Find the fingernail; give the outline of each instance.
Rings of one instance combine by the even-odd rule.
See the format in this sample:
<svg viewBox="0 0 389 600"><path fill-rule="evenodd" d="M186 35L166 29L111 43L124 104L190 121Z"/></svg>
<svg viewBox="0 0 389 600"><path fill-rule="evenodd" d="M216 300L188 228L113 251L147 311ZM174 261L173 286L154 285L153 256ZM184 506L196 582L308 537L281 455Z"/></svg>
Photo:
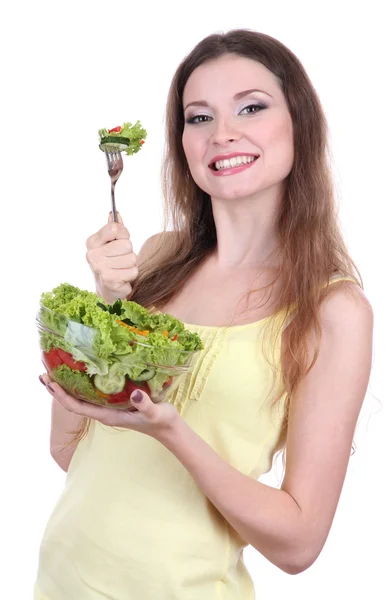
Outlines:
<svg viewBox="0 0 389 600"><path fill-rule="evenodd" d="M143 395L141 391L140 390L136 390L133 394L132 396L132 400L137 403L141 402L143 398Z"/></svg>
<svg viewBox="0 0 389 600"><path fill-rule="evenodd" d="M49 384L48 383L46 387L51 391L49 392L55 393L55 391L51 385Z"/></svg>
<svg viewBox="0 0 389 600"><path fill-rule="evenodd" d="M39 377L39 381L45 386L46 386L46 384L42 377L40 375Z"/></svg>

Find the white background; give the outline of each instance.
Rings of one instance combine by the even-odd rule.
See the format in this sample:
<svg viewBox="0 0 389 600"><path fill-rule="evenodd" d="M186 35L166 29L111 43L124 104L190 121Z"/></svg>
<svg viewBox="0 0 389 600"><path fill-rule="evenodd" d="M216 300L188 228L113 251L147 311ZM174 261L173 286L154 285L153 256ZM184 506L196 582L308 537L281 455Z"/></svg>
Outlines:
<svg viewBox="0 0 389 600"><path fill-rule="evenodd" d="M64 474L49 456L50 397L37 379L43 368L40 361L34 319L40 294L65 281L93 291L93 279L85 258L85 239L105 223L110 207L109 181L104 158L97 145L97 129L140 119L148 131L147 143L138 155L125 160L125 169L117 187L117 205L131 233L136 252L147 237L161 229L160 165L164 140L163 123L165 101L170 81L179 62L200 39L213 32L245 26L272 35L284 43L301 59L321 98L330 125L341 221L348 246L363 275L366 293L375 311L374 367L355 437L358 452L352 457L332 530L321 556L309 570L295 577L284 574L251 548L244 554L259 597L316 600L372 597L377 600L389 597L387 579L388 495L386 490L388 413L384 338L387 333L388 246L387 237L388 110L386 89L388 51L383 2L313 1L184 2L179 3L87 2L72 2L16 2L1 11L2 116L1 273L2 346L1 513L2 574L0 580L0 597L9 600L31 599L41 534L64 484ZM279 485L280 466L261 480L272 485Z"/></svg>

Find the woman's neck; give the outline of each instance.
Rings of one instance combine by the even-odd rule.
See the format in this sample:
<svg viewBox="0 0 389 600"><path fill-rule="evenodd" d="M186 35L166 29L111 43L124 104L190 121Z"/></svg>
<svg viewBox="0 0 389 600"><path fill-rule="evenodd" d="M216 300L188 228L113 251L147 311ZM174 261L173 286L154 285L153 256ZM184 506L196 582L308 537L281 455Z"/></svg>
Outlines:
<svg viewBox="0 0 389 600"><path fill-rule="evenodd" d="M255 203L246 199L238 200L222 200L212 199L213 213L217 235L217 246L213 257L221 269L245 268L260 268L266 266L274 267L280 242L277 230L278 211L275 202Z"/></svg>

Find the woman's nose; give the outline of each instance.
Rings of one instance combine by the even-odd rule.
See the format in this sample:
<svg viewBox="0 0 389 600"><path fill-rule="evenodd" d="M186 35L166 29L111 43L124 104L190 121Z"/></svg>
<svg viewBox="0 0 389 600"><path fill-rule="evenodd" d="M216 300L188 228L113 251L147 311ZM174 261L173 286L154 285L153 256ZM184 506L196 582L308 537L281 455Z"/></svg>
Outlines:
<svg viewBox="0 0 389 600"><path fill-rule="evenodd" d="M223 145L227 143L239 140L241 137L241 135L230 121L224 120L215 123L215 128L212 135L212 143L219 145Z"/></svg>

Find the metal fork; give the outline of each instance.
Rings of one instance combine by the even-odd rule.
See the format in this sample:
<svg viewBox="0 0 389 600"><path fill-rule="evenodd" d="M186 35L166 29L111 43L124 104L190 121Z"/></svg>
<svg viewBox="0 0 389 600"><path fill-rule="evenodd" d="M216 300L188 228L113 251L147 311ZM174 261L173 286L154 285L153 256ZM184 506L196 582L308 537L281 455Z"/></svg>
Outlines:
<svg viewBox="0 0 389 600"><path fill-rule="evenodd" d="M111 181L111 191L112 209L113 221L118 222L115 200L115 187L116 183L120 176L123 170L123 162L120 150L114 151L110 151L104 150L107 159L108 173L110 177Z"/></svg>

